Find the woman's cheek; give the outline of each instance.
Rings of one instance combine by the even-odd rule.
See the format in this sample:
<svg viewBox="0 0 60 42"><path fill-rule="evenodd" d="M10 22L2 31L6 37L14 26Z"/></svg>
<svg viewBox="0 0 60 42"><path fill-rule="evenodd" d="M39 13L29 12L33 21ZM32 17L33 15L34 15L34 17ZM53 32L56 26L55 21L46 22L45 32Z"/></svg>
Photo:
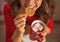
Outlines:
<svg viewBox="0 0 60 42"><path fill-rule="evenodd" d="M25 0L20 0L21 7L22 6L24 6Z"/></svg>
<svg viewBox="0 0 60 42"><path fill-rule="evenodd" d="M36 2L37 4L38 9L41 5L42 3L42 0L40 0Z"/></svg>

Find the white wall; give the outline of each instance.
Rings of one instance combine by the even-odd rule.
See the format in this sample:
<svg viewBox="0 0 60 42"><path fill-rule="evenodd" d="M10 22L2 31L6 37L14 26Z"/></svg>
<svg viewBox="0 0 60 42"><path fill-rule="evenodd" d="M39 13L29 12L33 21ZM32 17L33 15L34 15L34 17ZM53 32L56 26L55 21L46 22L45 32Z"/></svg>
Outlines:
<svg viewBox="0 0 60 42"><path fill-rule="evenodd" d="M54 20L56 20L60 21L60 0L56 0L56 10L54 11L56 11L54 16Z"/></svg>

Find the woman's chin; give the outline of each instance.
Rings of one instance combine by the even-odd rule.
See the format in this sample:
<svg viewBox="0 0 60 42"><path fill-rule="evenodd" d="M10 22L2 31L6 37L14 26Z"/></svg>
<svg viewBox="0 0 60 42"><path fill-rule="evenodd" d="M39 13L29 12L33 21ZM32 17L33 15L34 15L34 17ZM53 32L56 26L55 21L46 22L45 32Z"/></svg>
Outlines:
<svg viewBox="0 0 60 42"><path fill-rule="evenodd" d="M38 8L39 7L34 7L32 8L36 11Z"/></svg>

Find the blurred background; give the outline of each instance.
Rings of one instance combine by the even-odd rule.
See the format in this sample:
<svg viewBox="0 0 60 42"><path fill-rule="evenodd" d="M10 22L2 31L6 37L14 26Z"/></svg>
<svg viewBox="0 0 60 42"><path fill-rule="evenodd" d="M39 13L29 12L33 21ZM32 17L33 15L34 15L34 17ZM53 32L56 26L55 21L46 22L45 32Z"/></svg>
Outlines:
<svg viewBox="0 0 60 42"><path fill-rule="evenodd" d="M54 24L54 32L46 37L47 38L47 42L60 42L60 0L54 0L56 1L56 5L55 14L53 18L55 23ZM6 3L6 1L2 0L0 0L0 42L5 42L5 30L6 32L5 28L3 15L3 10L4 6Z"/></svg>

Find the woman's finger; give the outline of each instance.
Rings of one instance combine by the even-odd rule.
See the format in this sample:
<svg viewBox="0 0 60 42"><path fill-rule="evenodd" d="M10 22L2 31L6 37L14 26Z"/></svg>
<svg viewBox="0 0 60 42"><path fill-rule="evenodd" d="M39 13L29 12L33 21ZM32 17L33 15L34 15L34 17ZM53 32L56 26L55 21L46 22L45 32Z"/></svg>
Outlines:
<svg viewBox="0 0 60 42"><path fill-rule="evenodd" d="M18 27L22 26L24 24L25 26L26 23L22 21L23 22L21 22L15 25Z"/></svg>
<svg viewBox="0 0 60 42"><path fill-rule="evenodd" d="M19 16L18 14L14 20L16 20L20 18L26 18L28 16L25 14L21 15L23 14L19 14Z"/></svg>
<svg viewBox="0 0 60 42"><path fill-rule="evenodd" d="M25 27L24 29L25 25L24 24L18 28L16 29L22 33L23 32L24 34L25 30Z"/></svg>
<svg viewBox="0 0 60 42"><path fill-rule="evenodd" d="M26 19L17 19L19 20L15 20L15 24L18 24L22 22L26 22Z"/></svg>

